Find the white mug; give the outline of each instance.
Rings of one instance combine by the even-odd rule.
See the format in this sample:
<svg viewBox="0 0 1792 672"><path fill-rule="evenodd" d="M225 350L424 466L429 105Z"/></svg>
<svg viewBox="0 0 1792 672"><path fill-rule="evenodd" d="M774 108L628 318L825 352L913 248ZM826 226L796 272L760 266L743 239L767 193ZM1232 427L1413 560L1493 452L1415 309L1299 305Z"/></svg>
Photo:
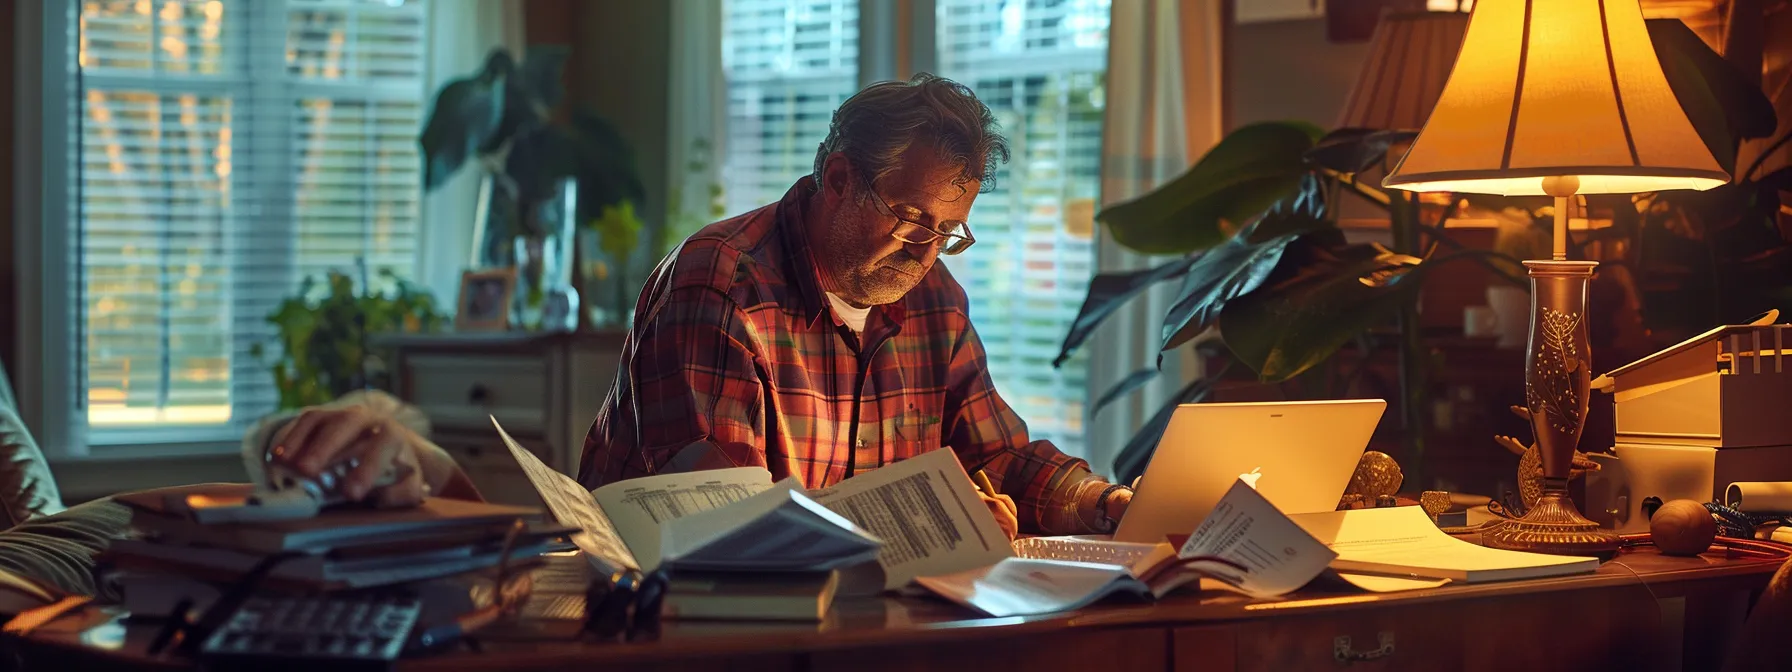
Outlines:
<svg viewBox="0 0 1792 672"><path fill-rule="evenodd" d="M1499 337L1495 347L1504 348L1524 348L1528 336L1531 306L1531 298L1527 289L1505 285L1494 285L1487 288L1486 295L1488 305L1496 315L1495 329Z"/></svg>
<svg viewBox="0 0 1792 672"><path fill-rule="evenodd" d="M1471 338L1494 336L1499 336L1499 314L1490 306L1471 306L1465 308L1463 325L1464 335Z"/></svg>

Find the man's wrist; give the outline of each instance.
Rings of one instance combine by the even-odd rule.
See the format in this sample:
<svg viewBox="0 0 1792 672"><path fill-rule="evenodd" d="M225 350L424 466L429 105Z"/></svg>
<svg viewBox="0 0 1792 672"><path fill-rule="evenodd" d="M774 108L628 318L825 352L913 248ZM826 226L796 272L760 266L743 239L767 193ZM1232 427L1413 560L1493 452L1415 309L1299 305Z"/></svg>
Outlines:
<svg viewBox="0 0 1792 672"><path fill-rule="evenodd" d="M1113 484L1109 483L1103 488L1097 498L1094 508L1097 518L1097 526L1102 529L1102 533L1112 533L1118 526L1118 516L1113 513L1113 507L1116 502L1115 495L1123 491L1130 493L1131 489L1123 484Z"/></svg>

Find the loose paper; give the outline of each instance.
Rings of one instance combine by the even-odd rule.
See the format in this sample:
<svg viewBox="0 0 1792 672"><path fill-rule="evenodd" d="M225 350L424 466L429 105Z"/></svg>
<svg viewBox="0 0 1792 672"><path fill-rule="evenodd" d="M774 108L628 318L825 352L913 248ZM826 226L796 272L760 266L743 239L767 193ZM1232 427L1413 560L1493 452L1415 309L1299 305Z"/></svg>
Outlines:
<svg viewBox="0 0 1792 672"><path fill-rule="evenodd" d="M500 436L558 523L579 528L583 531L572 535L572 541L600 571L608 573L623 569L640 570L636 559L610 520L598 506L590 492L570 477L549 467L512 438L493 417L492 421Z"/></svg>
<svg viewBox="0 0 1792 672"><path fill-rule="evenodd" d="M1330 566L1339 572L1432 581L1445 578L1468 583L1549 576L1591 571L1599 566L1597 558L1539 554L1484 547L1443 534L1419 506L1405 506L1296 514L1292 519L1338 554Z"/></svg>
<svg viewBox="0 0 1792 672"><path fill-rule="evenodd" d="M977 493L969 477L950 449L937 449L846 480L832 487L810 491L809 496L885 542L877 563L883 568L885 589L900 588L919 576L941 575L989 565L1013 555L1007 537Z"/></svg>
<svg viewBox="0 0 1792 672"><path fill-rule="evenodd" d="M1337 554L1285 515L1242 479L1235 482L1179 550L1181 557L1208 556L1218 557L1244 565L1250 571L1240 576L1229 576L1226 569L1211 570L1219 579L1230 581L1249 594L1256 596L1280 595L1297 589L1325 570Z"/></svg>
<svg viewBox="0 0 1792 672"><path fill-rule="evenodd" d="M1043 614L1074 610L1116 593L1146 594L1150 588L1136 580L1126 568L1114 565L1011 557L989 566L938 576L916 578L917 582L945 598L993 617Z"/></svg>

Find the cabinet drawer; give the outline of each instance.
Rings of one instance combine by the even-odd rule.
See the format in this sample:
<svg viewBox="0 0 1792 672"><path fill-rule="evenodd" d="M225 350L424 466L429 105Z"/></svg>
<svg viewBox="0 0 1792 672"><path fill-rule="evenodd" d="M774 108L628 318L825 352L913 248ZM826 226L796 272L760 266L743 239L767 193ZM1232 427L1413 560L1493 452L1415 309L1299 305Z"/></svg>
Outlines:
<svg viewBox="0 0 1792 672"><path fill-rule="evenodd" d="M427 415L435 427L453 430L472 430L496 439L488 415L494 416L513 434L542 434L548 422L549 382L544 358L525 356L492 356L449 354L419 354L405 358L407 398Z"/></svg>

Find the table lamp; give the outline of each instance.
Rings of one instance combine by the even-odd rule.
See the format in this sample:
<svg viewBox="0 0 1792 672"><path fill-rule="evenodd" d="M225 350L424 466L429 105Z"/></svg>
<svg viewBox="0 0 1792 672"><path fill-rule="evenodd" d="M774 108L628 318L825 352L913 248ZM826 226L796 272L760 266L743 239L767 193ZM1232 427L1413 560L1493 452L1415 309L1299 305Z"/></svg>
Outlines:
<svg viewBox="0 0 1792 672"><path fill-rule="evenodd" d="M1483 543L1491 547L1571 555L1599 555L1616 551L1618 537L1583 517L1567 494L1570 460L1581 435L1589 397L1590 365L1585 297L1597 262L1567 259L1568 198L1577 194L1626 193L1680 189L1706 190L1730 180L1703 143L1664 78L1637 0L1480 0L1475 3L1461 50L1437 103L1410 150L1382 184L1404 190L1552 196L1555 204L1552 260L1524 260L1531 280L1531 315L1526 358L1526 405L1544 463L1543 494L1522 518L1506 521L1483 535Z"/></svg>
<svg viewBox="0 0 1792 672"><path fill-rule="evenodd" d="M1338 118L1335 128L1365 128L1383 130L1415 130L1421 128L1439 98L1461 46L1469 15L1465 13L1441 12L1404 12L1385 14L1375 28L1364 66Z"/></svg>

